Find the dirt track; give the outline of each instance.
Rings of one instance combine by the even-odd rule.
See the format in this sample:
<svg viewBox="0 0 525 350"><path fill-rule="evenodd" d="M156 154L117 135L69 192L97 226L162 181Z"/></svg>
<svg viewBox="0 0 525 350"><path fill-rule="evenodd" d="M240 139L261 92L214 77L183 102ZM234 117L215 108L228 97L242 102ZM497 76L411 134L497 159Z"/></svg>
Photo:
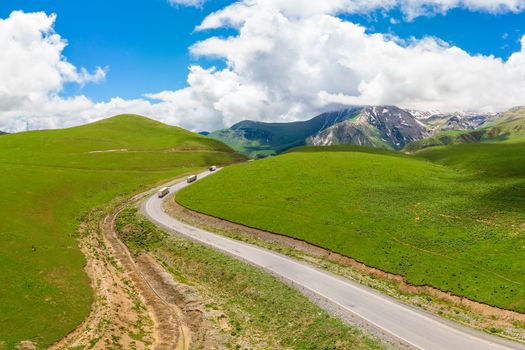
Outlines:
<svg viewBox="0 0 525 350"><path fill-rule="evenodd" d="M87 260L85 270L92 282L94 297L91 313L83 323L68 335L50 347L50 349L64 349L79 346L88 346L93 349L120 349L124 348L147 349L189 349L193 337L199 343L213 342L213 337L204 336L209 325L205 321L199 299L188 287L176 283L169 274L151 256L144 254L136 258L132 257L126 246L119 240L115 231L114 219L121 209L143 196L139 195L98 221L94 212L81 227L81 237L79 245Z"/></svg>
<svg viewBox="0 0 525 350"><path fill-rule="evenodd" d="M80 246L87 259L86 272L91 279L94 292L94 300L91 313L84 323L67 336L52 346L51 349L61 349L88 345L94 349L125 348L148 349L187 349L190 341L190 337L179 318L178 310L175 305L167 304L149 285L145 276L138 268L155 262L143 259L140 264L136 264L126 248L118 239L114 231L113 220L118 210L99 221L89 220L82 228L82 235Z"/></svg>

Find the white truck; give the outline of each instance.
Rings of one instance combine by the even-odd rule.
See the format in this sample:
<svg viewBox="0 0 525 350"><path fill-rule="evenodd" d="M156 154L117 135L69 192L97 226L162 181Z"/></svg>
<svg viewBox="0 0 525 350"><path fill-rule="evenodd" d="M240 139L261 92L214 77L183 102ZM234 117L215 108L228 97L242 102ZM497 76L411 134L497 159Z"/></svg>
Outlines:
<svg viewBox="0 0 525 350"><path fill-rule="evenodd" d="M161 188L158 192L158 196L159 198L163 198L165 196L170 192L168 187L165 187Z"/></svg>
<svg viewBox="0 0 525 350"><path fill-rule="evenodd" d="M187 178L187 183L191 183L197 180L197 175L192 175L188 177Z"/></svg>
<svg viewBox="0 0 525 350"><path fill-rule="evenodd" d="M209 167L209 171L212 172L216 171L217 169L218 168L214 165L213 165Z"/></svg>

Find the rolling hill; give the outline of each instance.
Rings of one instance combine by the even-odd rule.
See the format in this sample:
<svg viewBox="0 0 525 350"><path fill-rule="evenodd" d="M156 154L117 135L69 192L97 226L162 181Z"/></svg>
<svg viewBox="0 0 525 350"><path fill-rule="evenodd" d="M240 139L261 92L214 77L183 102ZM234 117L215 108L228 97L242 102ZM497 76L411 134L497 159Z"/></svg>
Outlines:
<svg viewBox="0 0 525 350"><path fill-rule="evenodd" d="M436 112L415 111L402 109L394 106L368 106L360 107L356 106L338 111L322 114L310 120L302 122L280 123L265 123L246 120L234 125L230 128L212 132L208 136L222 141L229 145L236 150L255 158L278 154L286 150L297 146L308 145L325 146L343 144L349 144L396 150L402 149L409 143L426 138L441 130L449 130L453 129L470 130L477 128L493 118L491 114L460 113L444 114Z"/></svg>
<svg viewBox="0 0 525 350"><path fill-rule="evenodd" d="M83 269L86 261L76 245L77 230L84 214L93 208L101 206L119 195L129 196L158 183L212 164L227 164L245 159L223 144L212 139L135 115L121 115L91 124L67 129L24 132L1 136L0 141L0 179L3 185L0 199L0 285L9 287L0 289L0 347L13 348L20 340L31 340L43 348L62 337L83 321L90 309L92 294L90 283Z"/></svg>
<svg viewBox="0 0 525 350"><path fill-rule="evenodd" d="M402 275L413 285L429 285L454 294L495 306L521 312L525 312L525 269L523 240L525 216L525 143L485 144L481 143L427 149L411 156L405 154L352 146L322 147L302 147L279 156L226 168L217 174L181 191L177 196L177 202L191 209L241 224L300 239L345 255L382 270Z"/></svg>

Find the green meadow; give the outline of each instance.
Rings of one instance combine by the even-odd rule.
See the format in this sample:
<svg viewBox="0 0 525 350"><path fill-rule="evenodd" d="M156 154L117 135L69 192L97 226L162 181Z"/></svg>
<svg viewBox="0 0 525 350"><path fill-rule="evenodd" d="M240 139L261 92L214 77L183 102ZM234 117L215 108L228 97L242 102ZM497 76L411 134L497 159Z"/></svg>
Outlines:
<svg viewBox="0 0 525 350"><path fill-rule="evenodd" d="M242 159L229 148L217 141L174 127L134 115L122 115L80 127L58 130L37 131L6 135L0 137L0 179L2 188L0 198L0 293L0 347L13 348L20 340L31 340L43 347L59 339L76 327L89 313L92 297L90 282L83 270L86 261L77 246L78 228L84 214L93 208L103 205L119 195L131 195L161 182L213 164L228 164Z"/></svg>
<svg viewBox="0 0 525 350"><path fill-rule="evenodd" d="M405 276L408 282L417 285L430 285L477 301L525 313L525 187L525 144L502 144L468 144L426 149L413 156L390 152L342 146L331 148L300 148L277 157L232 166L181 191L177 196L178 202L194 210L253 227L300 239L333 250L380 269Z"/></svg>

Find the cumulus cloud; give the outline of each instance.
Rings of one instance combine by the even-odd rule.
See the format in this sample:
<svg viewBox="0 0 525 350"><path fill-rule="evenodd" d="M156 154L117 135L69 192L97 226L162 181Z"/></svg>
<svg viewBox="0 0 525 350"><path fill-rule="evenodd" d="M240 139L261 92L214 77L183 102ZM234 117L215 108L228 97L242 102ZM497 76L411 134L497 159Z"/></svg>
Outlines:
<svg viewBox="0 0 525 350"><path fill-rule="evenodd" d="M507 60L491 56L474 55L433 37L405 40L379 33L370 34L361 26L339 18L340 13L399 7L409 16L428 11L444 11L457 6L487 12L522 11L524 6L522 0L352 0L328 0L315 2L304 0L243 0L206 17L196 30L212 29L227 26L238 28L236 34L226 38L211 35L206 39L196 43L189 49L194 56L218 58L226 63L225 68L190 66L186 88L145 94L141 98L127 100L116 97L108 101L95 102L83 96L61 98L59 92L65 82L88 83L104 79L105 71L98 68L93 74L72 65L61 55L66 42L52 30L54 15L14 13L0 24L0 51L7 53L0 57L0 99L0 129L23 130L30 121L30 128L60 127L73 125L120 113L138 113L193 130L211 130L227 126L244 119L267 121L303 120L322 112L353 104L392 104L407 108L449 111L499 111L525 103L525 36L520 49Z"/></svg>
<svg viewBox="0 0 525 350"><path fill-rule="evenodd" d="M465 51L435 38L427 38L406 42L381 34L368 34L363 27L340 19L332 15L321 14L296 17L274 10L268 11L253 11L243 18L238 35L227 38L212 37L196 44L191 49L192 54L222 58L227 62L227 68L219 72L207 71L207 81L215 81L220 73L221 86L229 86L219 95L204 95L196 100L215 109L226 126L245 118L264 120L286 120L301 119L327 109L350 104L393 104L408 108L450 110L500 111L515 105L521 105L525 99L525 83L524 38L521 51L514 53L506 62L492 56L471 55ZM198 83L187 88L198 94L202 94L202 84ZM223 24L239 21L236 17Z"/></svg>
<svg viewBox="0 0 525 350"><path fill-rule="evenodd" d="M85 84L104 80L106 73L104 69L98 67L93 74L83 68L79 69L67 61L62 52L67 43L60 35L54 32L53 27L56 15L47 15L43 13L24 13L16 10L6 19L0 20L0 77L0 124L6 125L8 130L17 130L22 119L31 116L41 115L48 111L50 118L54 118L63 109L73 104L85 107L85 98L62 99L58 95L65 83Z"/></svg>

